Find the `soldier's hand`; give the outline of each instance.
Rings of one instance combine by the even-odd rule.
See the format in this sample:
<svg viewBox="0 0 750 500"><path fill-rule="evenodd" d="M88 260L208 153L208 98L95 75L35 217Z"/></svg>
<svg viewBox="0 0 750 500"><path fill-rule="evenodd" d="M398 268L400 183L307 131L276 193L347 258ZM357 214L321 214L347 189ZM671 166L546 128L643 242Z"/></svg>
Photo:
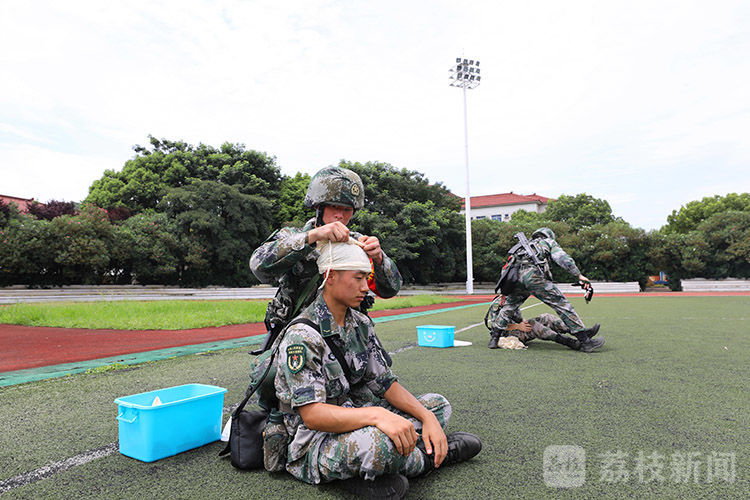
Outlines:
<svg viewBox="0 0 750 500"><path fill-rule="evenodd" d="M407 457L415 448L418 436L412 422L401 416L382 408L382 411L375 426L386 434L393 442L398 452Z"/></svg>
<svg viewBox="0 0 750 500"><path fill-rule="evenodd" d="M336 221L310 230L307 237L309 245L319 241L329 240L336 242L343 242L348 241L350 231L349 231L348 227L339 221Z"/></svg>
<svg viewBox="0 0 750 500"><path fill-rule="evenodd" d="M367 254L373 261L376 265L381 265L383 260L383 255L381 247L378 238L374 236L364 236L364 235L359 238L360 242L364 244L363 249Z"/></svg>
<svg viewBox="0 0 750 500"><path fill-rule="evenodd" d="M532 330L532 326L528 321L524 320L518 325L518 326L517 330L528 333Z"/></svg>
<svg viewBox="0 0 750 500"><path fill-rule="evenodd" d="M422 437L427 454L433 457L435 466L439 467L447 455L448 449L447 438L442 428L436 418L432 418L423 423L422 433Z"/></svg>
<svg viewBox="0 0 750 500"><path fill-rule="evenodd" d="M591 286L588 278L581 274L580 273L578 279L581 284L582 284L582 288L585 290L589 288Z"/></svg>

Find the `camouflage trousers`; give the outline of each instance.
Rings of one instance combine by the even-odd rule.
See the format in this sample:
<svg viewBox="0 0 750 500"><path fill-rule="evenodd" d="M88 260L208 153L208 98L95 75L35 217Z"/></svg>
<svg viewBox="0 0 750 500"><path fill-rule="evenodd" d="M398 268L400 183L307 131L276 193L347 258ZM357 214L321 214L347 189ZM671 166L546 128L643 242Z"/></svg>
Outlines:
<svg viewBox="0 0 750 500"><path fill-rule="evenodd" d="M516 337L525 344L535 339L555 341L557 334L566 334L571 332L566 325L557 317L548 313L544 313L534 318L528 320L532 327L531 332L513 331L508 332L508 335L512 335Z"/></svg>
<svg viewBox="0 0 750 500"><path fill-rule="evenodd" d="M533 295L554 310L568 329L568 333L574 333L584 329L584 324L570 303L554 283L542 276L534 266L522 266L519 272L519 280L514 289L505 299L504 303L494 302L490 307L488 320L492 330L504 331L509 323L514 323L513 318L520 315L520 306L527 300L529 296Z"/></svg>
<svg viewBox="0 0 750 500"><path fill-rule="evenodd" d="M306 482L327 482L360 476L366 479L373 479L377 476L389 473L400 473L410 477L418 476L425 471L427 457L419 448L415 448L408 456L401 455L390 438L375 426L368 426L353 431L339 434L326 433L319 445L312 448L307 454L296 461L287 465L287 470L296 477ZM416 398L435 415L443 430L447 426L452 411L449 401L439 394L426 394ZM421 442L422 425L419 420L391 406L384 401L381 406L410 420L420 436L417 442ZM314 474L308 467L317 467L318 474ZM303 464L307 466L298 467Z"/></svg>

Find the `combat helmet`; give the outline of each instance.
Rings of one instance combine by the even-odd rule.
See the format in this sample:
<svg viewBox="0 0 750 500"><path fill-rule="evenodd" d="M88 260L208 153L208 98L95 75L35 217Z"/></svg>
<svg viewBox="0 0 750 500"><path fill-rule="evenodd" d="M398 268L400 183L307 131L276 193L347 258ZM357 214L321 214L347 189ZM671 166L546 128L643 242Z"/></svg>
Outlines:
<svg viewBox="0 0 750 500"><path fill-rule="evenodd" d="M305 197L305 205L310 208L323 204L342 205L351 206L355 211L364 207L364 186L359 176L351 170L340 167L326 167L317 172L312 178Z"/></svg>
<svg viewBox="0 0 750 500"><path fill-rule="evenodd" d="M550 229L545 227L543 227L536 230L532 233L532 239L545 238L549 238L554 240L555 238L554 232Z"/></svg>

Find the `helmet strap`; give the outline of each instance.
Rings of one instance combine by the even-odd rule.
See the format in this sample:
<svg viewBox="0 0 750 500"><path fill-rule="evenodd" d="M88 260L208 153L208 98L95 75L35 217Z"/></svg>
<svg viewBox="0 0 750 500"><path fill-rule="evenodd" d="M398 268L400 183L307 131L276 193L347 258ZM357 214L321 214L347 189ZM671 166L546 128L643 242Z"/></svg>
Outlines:
<svg viewBox="0 0 750 500"><path fill-rule="evenodd" d="M325 225L323 218L324 209L325 205L321 203L316 208L316 218L315 227L319 227Z"/></svg>

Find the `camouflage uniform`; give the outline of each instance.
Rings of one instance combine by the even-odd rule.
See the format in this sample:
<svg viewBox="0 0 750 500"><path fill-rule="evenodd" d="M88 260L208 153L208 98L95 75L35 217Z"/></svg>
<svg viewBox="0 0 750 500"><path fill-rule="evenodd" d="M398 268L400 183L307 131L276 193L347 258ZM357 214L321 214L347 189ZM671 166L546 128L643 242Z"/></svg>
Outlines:
<svg viewBox="0 0 750 500"><path fill-rule="evenodd" d="M530 257L524 254L518 256L516 264L519 268L519 280L512 292L504 297L505 301L501 305L501 297L496 298L490 308L488 320L492 331L504 331L515 315L520 315L520 307L531 294L555 310L571 334L584 330L585 326L567 299L554 283L546 276L541 273ZM558 245L554 238L541 238L533 240L539 251L539 258L545 261L548 267L550 258L576 278L581 274L573 259Z"/></svg>
<svg viewBox="0 0 750 500"><path fill-rule="evenodd" d="M544 313L529 320L528 321L532 328L530 332L525 332L518 330L504 330L500 336L514 336L526 345L533 340L538 339L557 342L558 334L568 334L571 332L564 323L557 317L548 313ZM509 319L509 323L521 323L523 319L519 312L515 312ZM496 298L491 307L495 312L499 310L499 298Z"/></svg>
<svg viewBox="0 0 750 500"><path fill-rule="evenodd" d="M353 309L348 309L343 329L336 323L321 295L298 316L321 326L321 334L306 324L294 324L276 341L279 345L275 386L288 436L286 470L300 480L313 484L359 476L368 479L387 473L401 473L409 477L417 476L426 469L425 455L417 447L408 457L399 454L390 438L376 427L368 426L349 432L336 434L313 430L306 427L298 411L298 407L317 402L325 402L345 407L380 406L411 420L417 432L421 434L421 421L390 406L384 398L385 393L396 379L385 361L383 348L375 334L372 321L365 315ZM451 415L451 406L442 395L428 394L416 398L435 415L444 429ZM334 341L342 351L351 371L351 381L347 380L339 364L322 335L335 337Z"/></svg>
<svg viewBox="0 0 750 500"><path fill-rule="evenodd" d="M250 263L251 268L256 277L263 283L271 283L278 278L279 286L276 296L268 305L265 321L269 330L273 327L280 329L290 322L294 315L308 305L315 299L320 281L316 262L319 254L315 247L306 243L306 233L315 228L315 218L308 221L302 228L285 227L275 232L258 248L253 252ZM374 264L374 281L379 297L390 298L397 294L402 283L402 278L394 262L383 252L382 265ZM309 286L309 291L301 304L298 303ZM351 236L357 239L363 235L352 231Z"/></svg>

